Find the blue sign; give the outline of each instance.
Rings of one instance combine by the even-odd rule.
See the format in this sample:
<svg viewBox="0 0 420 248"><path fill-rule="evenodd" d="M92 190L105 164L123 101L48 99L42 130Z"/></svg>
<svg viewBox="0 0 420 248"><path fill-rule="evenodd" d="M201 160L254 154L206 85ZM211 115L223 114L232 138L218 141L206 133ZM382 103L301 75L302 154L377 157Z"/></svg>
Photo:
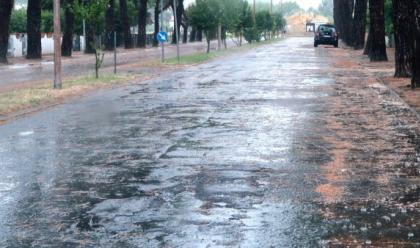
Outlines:
<svg viewBox="0 0 420 248"><path fill-rule="evenodd" d="M168 42L168 33L163 31L162 31L158 33L157 36L157 40L162 43L167 42Z"/></svg>

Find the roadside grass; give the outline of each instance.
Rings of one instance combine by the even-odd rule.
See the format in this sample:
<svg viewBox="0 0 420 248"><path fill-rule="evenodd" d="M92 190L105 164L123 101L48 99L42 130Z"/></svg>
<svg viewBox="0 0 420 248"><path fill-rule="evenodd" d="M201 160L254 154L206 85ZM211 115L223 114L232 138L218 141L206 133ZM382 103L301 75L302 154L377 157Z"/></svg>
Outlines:
<svg viewBox="0 0 420 248"><path fill-rule="evenodd" d="M94 75L83 76L65 79L63 81L63 89L59 90L52 89L52 82L41 82L33 86L17 88L9 91L0 92L0 124L4 123L6 119L12 116L18 116L32 111L36 111L45 107L58 104L69 98L83 95L85 93L90 92L96 89L104 88L123 84L135 79L147 79L149 76L142 74L119 74L115 75L110 73L103 73L99 79L96 79ZM254 48L259 46L274 43L283 39L279 38L257 43L247 44L217 51L211 51L210 53L200 52L180 57L180 64L176 57L168 58L163 64L159 61L138 65L142 66L162 67L174 65L192 65L202 63L220 57Z"/></svg>
<svg viewBox="0 0 420 248"><path fill-rule="evenodd" d="M258 42L259 43L244 44L241 46L232 47L227 49L222 48L222 50L214 50L209 52L211 53L202 52L186 55L180 56L179 64L177 57L173 57L166 59L164 64L171 65L185 65L198 64L220 57L234 53L239 52L260 46L270 44L282 40L282 38L279 38L270 40Z"/></svg>
<svg viewBox="0 0 420 248"><path fill-rule="evenodd" d="M52 88L52 83L42 83L35 86L19 88L11 91L0 93L0 115L5 115L25 109L30 108L35 108L60 102L66 98L81 95L84 93L98 88L110 86L127 82L135 77L134 75L126 74L120 74L116 75L112 74L103 74L98 80L92 75L63 80L63 87L60 91Z"/></svg>

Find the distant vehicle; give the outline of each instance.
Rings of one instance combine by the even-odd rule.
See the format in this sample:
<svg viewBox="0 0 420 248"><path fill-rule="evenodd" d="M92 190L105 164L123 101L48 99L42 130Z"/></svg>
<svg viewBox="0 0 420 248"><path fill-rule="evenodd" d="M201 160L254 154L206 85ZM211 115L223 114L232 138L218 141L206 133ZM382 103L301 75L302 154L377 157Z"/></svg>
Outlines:
<svg viewBox="0 0 420 248"><path fill-rule="evenodd" d="M334 47L338 47L338 39L339 41L338 33L335 26L330 24L322 24L324 25L320 25L315 33L314 43L314 47L318 47L318 45L334 45Z"/></svg>

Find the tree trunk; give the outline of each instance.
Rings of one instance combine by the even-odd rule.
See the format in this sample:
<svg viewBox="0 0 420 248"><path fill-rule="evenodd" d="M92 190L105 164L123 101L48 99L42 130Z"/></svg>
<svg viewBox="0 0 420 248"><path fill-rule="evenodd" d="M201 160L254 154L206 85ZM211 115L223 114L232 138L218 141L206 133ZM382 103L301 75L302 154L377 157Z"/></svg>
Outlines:
<svg viewBox="0 0 420 248"><path fill-rule="evenodd" d="M159 43L157 37L158 32L159 34L160 28L160 23L159 25L160 20L159 16L160 12L160 0L156 0L154 12L154 28L153 43L153 47L158 47Z"/></svg>
<svg viewBox="0 0 420 248"><path fill-rule="evenodd" d="M340 10L341 8L340 15L342 30L342 39L347 45L351 46L353 43L353 34L354 32L352 24L353 19L354 1L355 0L342 0L340 3Z"/></svg>
<svg viewBox="0 0 420 248"><path fill-rule="evenodd" d="M211 42L210 35L208 32L206 35L207 49L207 53L210 53L210 46Z"/></svg>
<svg viewBox="0 0 420 248"><path fill-rule="evenodd" d="M200 29L198 29L197 32L196 41L202 42L203 36L203 31Z"/></svg>
<svg viewBox="0 0 420 248"><path fill-rule="evenodd" d="M173 32L172 41L173 44L176 44L177 38L176 36L177 32L178 31L178 34L180 34L180 29L182 21L182 17L184 13L184 9L183 0L176 0L177 6L176 12L177 16L177 27L175 27L175 23ZM177 28L178 29L177 31L176 29ZM173 5L172 7L174 7Z"/></svg>
<svg viewBox="0 0 420 248"><path fill-rule="evenodd" d="M28 0L27 13L27 44L28 48L26 57L29 59L38 59L42 57L41 36L41 0Z"/></svg>
<svg viewBox="0 0 420 248"><path fill-rule="evenodd" d="M359 50L359 49L363 49L365 44L366 28L367 6L367 0L356 0L354 15L353 22L353 35L354 35L352 44L353 48Z"/></svg>
<svg viewBox="0 0 420 248"><path fill-rule="evenodd" d="M412 71L413 51L414 43L413 37L413 33L415 29L413 25L406 25L409 23L414 23L412 8L411 4L408 2L412 0L393 0L393 20L394 26L395 48L395 77L411 77Z"/></svg>
<svg viewBox="0 0 420 248"><path fill-rule="evenodd" d="M127 10L127 0L121 0L119 1L120 5L120 17L123 30L124 38L124 47L127 49L129 49L133 47L131 33L130 28L130 24L128 15Z"/></svg>
<svg viewBox="0 0 420 248"><path fill-rule="evenodd" d="M137 46L141 48L145 48L146 47L147 37L146 33L147 19L147 4L148 0L139 0L139 4L138 21L138 39Z"/></svg>
<svg viewBox="0 0 420 248"><path fill-rule="evenodd" d="M108 0L108 7L106 11L105 20L105 50L112 51L114 50L114 38L115 25L114 16L115 4L115 0Z"/></svg>
<svg viewBox="0 0 420 248"><path fill-rule="evenodd" d="M414 45L414 57L412 73L413 74L412 79L412 88L419 88L420 86L420 2L416 0L413 0L413 8L414 12L415 22L414 21L415 26L413 29L415 30L414 35L413 34L415 40Z"/></svg>
<svg viewBox="0 0 420 248"><path fill-rule="evenodd" d="M75 16L72 9L74 2L74 0L66 0L64 8L65 8L65 12L64 17L65 17L64 30L62 46L61 48L62 52L62 56L64 56L68 57L72 56L73 45L73 41L74 27Z"/></svg>
<svg viewBox="0 0 420 248"><path fill-rule="evenodd" d="M184 44L188 42L188 29L189 27L187 23L186 22L183 26L183 36L182 43L184 43Z"/></svg>
<svg viewBox="0 0 420 248"><path fill-rule="evenodd" d="M221 50L222 42L222 27L221 23L219 23L217 29L217 33L218 45L217 50Z"/></svg>
<svg viewBox="0 0 420 248"><path fill-rule="evenodd" d="M370 12L371 34L372 35L371 39L371 45L369 55L371 61L386 61L388 60L386 52L385 31L384 3L384 0L370 0L370 7L369 5Z"/></svg>
<svg viewBox="0 0 420 248"><path fill-rule="evenodd" d="M333 10L334 22L338 32L339 32L340 35L340 37L343 31L341 20L341 15L340 0L334 0L333 2L334 8Z"/></svg>
<svg viewBox="0 0 420 248"><path fill-rule="evenodd" d="M369 55L372 44L372 39L371 28L369 28L368 35L364 50L363 54L365 55Z"/></svg>
<svg viewBox="0 0 420 248"><path fill-rule="evenodd" d="M93 25L89 23L86 23L86 40L85 49L85 53L90 54L96 53L96 46L95 41L96 43L95 36L96 34L95 29Z"/></svg>
<svg viewBox="0 0 420 248"><path fill-rule="evenodd" d="M0 2L0 63L7 63L8 39L9 41L9 31L10 19L13 6L13 0L3 0L1 1Z"/></svg>
<svg viewBox="0 0 420 248"><path fill-rule="evenodd" d="M196 41L197 31L196 27L192 26L192 31L191 29L190 35L189 42L194 42Z"/></svg>
<svg viewBox="0 0 420 248"><path fill-rule="evenodd" d="M334 17L334 21L340 38L347 44L349 45L349 37L351 37L352 27L353 14L354 2L353 0L334 0L333 2L334 6L333 13Z"/></svg>
<svg viewBox="0 0 420 248"><path fill-rule="evenodd" d="M227 31L226 27L222 27L222 33L221 35L222 39L222 43L224 47L225 51L227 48Z"/></svg>

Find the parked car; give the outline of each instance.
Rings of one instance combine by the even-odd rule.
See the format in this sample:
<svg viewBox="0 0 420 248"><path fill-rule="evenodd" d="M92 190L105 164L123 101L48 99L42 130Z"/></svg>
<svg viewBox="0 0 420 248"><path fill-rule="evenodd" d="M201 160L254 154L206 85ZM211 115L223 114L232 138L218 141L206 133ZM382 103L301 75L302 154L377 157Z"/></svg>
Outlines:
<svg viewBox="0 0 420 248"><path fill-rule="evenodd" d="M326 24L322 24L324 25L320 25L315 33L314 43L314 47L318 47L318 45L334 45L334 47L338 47L338 39L339 41L338 33L335 26L334 25Z"/></svg>

